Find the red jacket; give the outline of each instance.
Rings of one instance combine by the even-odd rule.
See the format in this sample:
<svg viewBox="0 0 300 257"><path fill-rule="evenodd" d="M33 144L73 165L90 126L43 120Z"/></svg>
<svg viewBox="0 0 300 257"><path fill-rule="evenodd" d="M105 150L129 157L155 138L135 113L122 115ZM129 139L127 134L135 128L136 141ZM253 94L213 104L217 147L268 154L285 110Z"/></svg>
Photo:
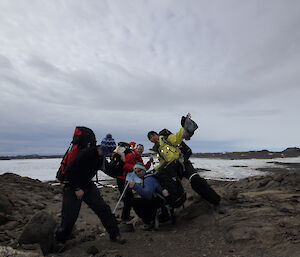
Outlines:
<svg viewBox="0 0 300 257"><path fill-rule="evenodd" d="M126 174L133 171L133 168L137 162L140 162L144 164L144 162L142 158L139 154L134 151L134 152L129 153L125 155L125 162L123 166L123 170L125 174ZM145 164L145 168L148 170L149 169L151 165L151 161L150 160ZM117 178L120 178L125 179L126 176L121 176Z"/></svg>

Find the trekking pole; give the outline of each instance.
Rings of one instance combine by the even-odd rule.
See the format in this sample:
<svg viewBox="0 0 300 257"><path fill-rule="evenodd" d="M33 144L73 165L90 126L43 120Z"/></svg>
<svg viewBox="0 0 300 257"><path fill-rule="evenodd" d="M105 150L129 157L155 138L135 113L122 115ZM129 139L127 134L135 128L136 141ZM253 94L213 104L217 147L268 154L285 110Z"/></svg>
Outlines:
<svg viewBox="0 0 300 257"><path fill-rule="evenodd" d="M126 185L117 203L113 211L113 214L115 214L115 212L123 197L125 193L127 188L128 188L129 182L130 181L131 181L132 178L134 174L134 173L133 171L129 180L126 184Z"/></svg>

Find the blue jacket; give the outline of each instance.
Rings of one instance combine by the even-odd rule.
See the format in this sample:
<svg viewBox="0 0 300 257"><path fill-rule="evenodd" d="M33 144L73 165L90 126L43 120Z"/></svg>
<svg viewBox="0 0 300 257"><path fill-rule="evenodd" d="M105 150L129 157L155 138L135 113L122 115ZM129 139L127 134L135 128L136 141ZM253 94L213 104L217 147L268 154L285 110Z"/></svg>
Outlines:
<svg viewBox="0 0 300 257"><path fill-rule="evenodd" d="M150 200L154 197L156 192L159 193L163 192L162 191L162 188L158 181L155 177L151 176L146 176L143 181L144 183L142 187L140 184L135 184L133 188L138 194L147 199Z"/></svg>

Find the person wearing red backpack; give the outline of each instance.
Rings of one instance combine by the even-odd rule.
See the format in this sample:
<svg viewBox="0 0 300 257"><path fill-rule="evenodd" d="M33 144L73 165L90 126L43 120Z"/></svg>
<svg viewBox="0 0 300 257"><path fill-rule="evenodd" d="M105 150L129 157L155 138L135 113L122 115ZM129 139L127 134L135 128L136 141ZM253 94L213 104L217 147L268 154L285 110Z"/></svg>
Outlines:
<svg viewBox="0 0 300 257"><path fill-rule="evenodd" d="M134 150L130 152L123 156L124 161L123 170L123 176L118 176L117 179L117 185L121 195L123 191L124 191L126 179L126 175L131 172L133 172L134 165L138 162L144 164L144 162L142 158L142 154L144 150L144 146L142 144L138 144ZM127 188L124 195L123 202L124 203L122 212L121 217L122 222L126 222L130 220L131 202L132 202L133 194L131 188ZM153 160L152 156L147 163L145 165L146 171L150 168L153 161Z"/></svg>
<svg viewBox="0 0 300 257"><path fill-rule="evenodd" d="M92 146L79 151L74 159L66 168L64 174L65 175L63 192L62 217L60 226L57 230L55 235L58 242L64 244L71 234L73 227L78 217L82 202L85 202L94 212L98 216L109 235L111 241L123 244L127 242L121 237L115 216L113 215L109 206L102 197L99 190L92 180L98 170L103 170L110 169L109 164L105 158L105 147L101 146Z"/></svg>

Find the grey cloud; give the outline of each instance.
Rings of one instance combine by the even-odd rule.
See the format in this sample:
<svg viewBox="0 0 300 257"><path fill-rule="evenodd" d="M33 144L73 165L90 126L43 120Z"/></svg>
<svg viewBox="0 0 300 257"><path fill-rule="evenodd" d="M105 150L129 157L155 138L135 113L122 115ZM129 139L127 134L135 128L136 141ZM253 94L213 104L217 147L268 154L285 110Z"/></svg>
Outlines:
<svg viewBox="0 0 300 257"><path fill-rule="evenodd" d="M52 64L46 61L39 57L35 56L31 56L29 60L27 62L28 65L36 69L41 72L42 75L45 76L57 75L62 74L62 72L59 68Z"/></svg>
<svg viewBox="0 0 300 257"><path fill-rule="evenodd" d="M5 56L0 54L0 69L11 69L9 70L13 69L13 66L9 59Z"/></svg>
<svg viewBox="0 0 300 257"><path fill-rule="evenodd" d="M234 110L231 112L225 112L224 115L227 116L248 117L259 117L268 116L268 117L272 116L276 116L283 113L283 110L277 109L258 109L254 107L252 109L244 110L240 110L238 111Z"/></svg>
<svg viewBox="0 0 300 257"><path fill-rule="evenodd" d="M0 130L12 132L0 137L1 141L5 138L22 142L26 135L21 129L29 131L31 127L41 128L33 131L37 135L49 134L45 138L70 138L67 132L77 124L91 126L100 135L111 132L121 139L132 138L144 142L147 130L164 127L177 128L177 117L190 110L199 120L205 116L206 121L203 125L208 142L201 145L209 149L210 144L217 149L228 149L240 145L248 145L239 139L247 136L241 133L255 124L240 121L243 117L257 119L267 128L271 119L285 120L288 112L289 118L296 115L300 104L294 100L299 93L300 33L298 29L300 4L296 1L262 1L241 2L233 1L214 3L202 1L125 1L119 4L109 1L91 1L87 3L67 0L63 2L40 1L30 4L4 0L0 4L4 11L0 18L0 80L2 119L5 124ZM214 120L220 117L231 134L224 132ZM257 133L247 144L264 143ZM43 143L41 138L32 144L38 150ZM194 149L202 144L196 134ZM27 145L36 139L27 135ZM52 148L63 145L56 142ZM212 142L216 136L220 141ZM274 136L274 144L279 141ZM216 126L210 129L205 126ZM240 131L234 131L238 126Z"/></svg>

